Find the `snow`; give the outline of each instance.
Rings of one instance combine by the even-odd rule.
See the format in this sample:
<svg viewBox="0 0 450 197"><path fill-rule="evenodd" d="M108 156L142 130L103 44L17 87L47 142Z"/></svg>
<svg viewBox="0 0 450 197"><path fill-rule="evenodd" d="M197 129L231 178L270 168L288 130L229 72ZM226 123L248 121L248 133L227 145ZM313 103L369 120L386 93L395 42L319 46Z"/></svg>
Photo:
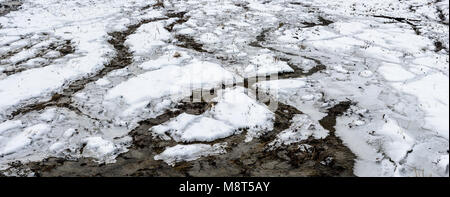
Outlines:
<svg viewBox="0 0 450 197"><path fill-rule="evenodd" d="M369 70L363 70L365 71L361 71L359 75L363 77L368 78L372 76L373 74L373 72Z"/></svg>
<svg viewBox="0 0 450 197"><path fill-rule="evenodd" d="M55 153L59 152L64 148L65 144L62 142L57 142L53 144L49 147L49 151Z"/></svg>
<svg viewBox="0 0 450 197"><path fill-rule="evenodd" d="M74 135L74 133L77 131L75 129L71 128L69 129L68 129L63 133L63 137L65 138L69 138Z"/></svg>
<svg viewBox="0 0 450 197"><path fill-rule="evenodd" d="M253 85L253 88L260 88L267 91L271 91L273 95L280 94L301 88L305 87L307 84L304 79L283 79L279 80L275 80L258 82Z"/></svg>
<svg viewBox="0 0 450 197"><path fill-rule="evenodd" d="M226 152L225 148L227 147L227 143L222 143L218 144L211 145L203 144L178 145L171 147L166 148L162 153L154 157L155 160L162 160L168 164L168 165L175 166L176 163L184 161L191 161L199 159L200 157L204 157L222 154Z"/></svg>
<svg viewBox="0 0 450 197"><path fill-rule="evenodd" d="M0 17L0 23L2 27L0 34L2 38L7 38L11 36L15 39L18 32L26 38L18 42L26 42L22 46L27 44L28 36L32 36L44 39L42 32L77 43L75 54L78 54L76 58L68 59L40 68L27 70L7 77L0 82L0 120L11 111L13 107L23 103L28 103L32 100L46 100L55 92L60 91L68 82L88 76L97 72L107 63L109 55L115 52L107 42L109 29L108 24L114 23L117 18L123 17L123 9L133 9L126 2L117 0L111 1L94 2L90 1L63 1L47 0L49 1L25 2L21 7L21 11L12 13L5 17ZM28 56L29 51L23 51L24 55ZM40 13L36 16L34 13Z"/></svg>
<svg viewBox="0 0 450 197"><path fill-rule="evenodd" d="M223 121L227 123L236 128L244 128L248 129L248 131L245 142L251 141L254 137L258 137L262 132L272 130L273 127L274 113L264 106L258 103L245 94L243 88L235 88L237 89L226 90L223 94L219 99L215 99L219 102L211 110L211 114L215 119Z"/></svg>
<svg viewBox="0 0 450 197"><path fill-rule="evenodd" d="M386 150L387 155L393 160L397 162L398 162L405 156L406 152L412 148L414 141L411 136L408 135L403 129L404 128L399 127L395 120L389 119L388 119L386 124L385 124L376 132L382 135L388 136L388 139L385 139L383 150Z"/></svg>
<svg viewBox="0 0 450 197"><path fill-rule="evenodd" d="M219 37L212 33L206 33L201 35L200 36L200 40L202 43L213 44L211 43L216 43L220 41L219 38Z"/></svg>
<svg viewBox="0 0 450 197"><path fill-rule="evenodd" d="M222 138L227 137L233 134L235 129L228 125L223 122L207 117L191 115L184 113L174 119L170 121L167 125L159 125L152 128L153 131L158 135L165 135L165 133L170 133L170 135L175 141L180 142L197 142L195 141L210 142Z"/></svg>
<svg viewBox="0 0 450 197"><path fill-rule="evenodd" d="M18 120L14 121L9 120L7 121L6 121L0 124L0 133L6 132L6 131L17 128L22 127L22 121Z"/></svg>
<svg viewBox="0 0 450 197"><path fill-rule="evenodd" d="M244 71L246 76L250 77L251 76L264 76L264 75L289 72L294 72L294 71L287 63L280 60L277 60L273 55L265 53L268 51L262 51L260 55L255 56L250 58L250 64L246 67Z"/></svg>
<svg viewBox="0 0 450 197"><path fill-rule="evenodd" d="M48 121L47 122L51 121L55 118L56 114L54 113L56 113L56 109L54 108L50 108L52 109L49 109L45 111L41 114L39 118L44 121Z"/></svg>
<svg viewBox="0 0 450 197"><path fill-rule="evenodd" d="M82 154L87 157L101 158L105 155L107 155L111 154L115 151L115 147L113 143L104 139L101 137L90 137L85 139L86 146L84 147L83 152Z"/></svg>
<svg viewBox="0 0 450 197"><path fill-rule="evenodd" d="M449 138L449 98L449 77L440 73L431 74L417 81L412 82L407 84L394 84L394 88L395 87L404 92L410 94L415 95L418 99L420 103L421 109L425 111L427 115L424 118L426 122L424 128L431 129L447 139Z"/></svg>
<svg viewBox="0 0 450 197"><path fill-rule="evenodd" d="M110 82L110 81L106 79L103 78L96 81L97 86L98 85L101 86L105 86L111 83Z"/></svg>
<svg viewBox="0 0 450 197"><path fill-rule="evenodd" d="M212 88L222 83L226 84L235 81L235 76L221 67L220 65L208 62L194 61L193 62L183 67L173 66L167 66L161 69L145 73L120 84L111 89L106 96L106 99L113 99L119 97L124 98L128 104L136 104L152 98L160 98L166 96L183 94L184 95L192 89L205 88Z"/></svg>
<svg viewBox="0 0 450 197"><path fill-rule="evenodd" d="M170 37L170 33L164 28L164 23L160 21L156 21L158 22L153 22L145 24L138 28L135 34L130 35L127 39L125 43L126 45L130 46L131 51L134 53L135 57L144 56L150 55L150 54L154 53L154 50L161 46L163 46Z"/></svg>
<svg viewBox="0 0 450 197"><path fill-rule="evenodd" d="M303 142L309 138L322 139L329 134L317 122L327 115L327 109L343 101L352 101L353 105L344 115L337 118L335 134L356 156L353 172L358 176L448 176L449 102L449 64L448 1L416 0L399 2L390 0L344 1L310 0L301 2L250 0L224 0L164 1L164 8L151 7L156 1L138 0L131 1L111 0L36 0L23 1L19 11L11 11L0 19L0 170L10 167L10 163L19 161L25 163L52 157L71 159L90 157L99 162L113 163L117 156L132 147L130 132L138 126L140 121L151 119L170 111L177 111L176 106L193 94L196 100L197 92L208 105L205 112L196 115L183 113L161 124L153 126L149 131L153 136L176 143L155 157L173 166L178 162L189 161L225 153L226 144L216 143L231 136L245 135L245 143L273 131L277 107L266 103L263 99L269 99L297 109L303 113L294 115L289 128L279 133L269 147L299 146L299 151L304 151L311 147ZM115 31L126 31L132 34L125 38L125 45L131 54L131 64L94 78L119 53L109 41ZM50 100L56 93L60 93L76 81L86 79L88 83L72 95L67 95L60 101ZM313 71L318 64L326 68L309 76L296 76L298 70ZM168 12L177 13L185 10L187 22L176 22L178 18L166 16ZM184 43L176 39L178 35L188 35L196 43ZM201 45L208 53L193 49L192 44ZM74 50L66 54L59 50L66 45ZM245 77L250 87L243 87ZM214 88L214 95L204 94ZM170 32L165 28L176 23ZM13 113L30 108L22 113Z"/></svg>
<svg viewBox="0 0 450 197"><path fill-rule="evenodd" d="M159 57L158 59L152 60L147 61L139 65L139 67L145 70L154 70L159 69L165 66L174 65L178 65L182 63L182 62L190 59L190 57L187 53L179 51L171 51L166 54Z"/></svg>
<svg viewBox="0 0 450 197"><path fill-rule="evenodd" d="M39 124L25 128L22 132L15 136L11 138L10 138L8 142L2 146L3 145L0 145L1 149L0 150L0 155L7 155L15 152L32 143L32 140L36 140L40 138L43 135L51 131L51 127L49 125L45 124Z"/></svg>
<svg viewBox="0 0 450 197"><path fill-rule="evenodd" d="M241 133L241 129L247 129L246 141L248 142L259 135L263 132L272 130L273 126L274 114L266 107L256 102L246 95L243 88L235 88L231 89L227 89L217 95L220 95L214 99L218 102L211 109L200 115L193 115L184 113L161 125L156 126L150 129L154 135L163 139L168 140L172 139L178 142L210 142L219 139L225 138L235 134Z"/></svg>
<svg viewBox="0 0 450 197"><path fill-rule="evenodd" d="M328 135L328 131L322 128L322 126L308 117L308 115L302 114L298 114L294 116L291 122L293 123L289 129L285 130L278 134L275 140L268 145L272 147L277 147L283 145L289 145L295 143L301 143L301 141L306 140L310 137L314 137L315 139L319 139L324 138Z"/></svg>

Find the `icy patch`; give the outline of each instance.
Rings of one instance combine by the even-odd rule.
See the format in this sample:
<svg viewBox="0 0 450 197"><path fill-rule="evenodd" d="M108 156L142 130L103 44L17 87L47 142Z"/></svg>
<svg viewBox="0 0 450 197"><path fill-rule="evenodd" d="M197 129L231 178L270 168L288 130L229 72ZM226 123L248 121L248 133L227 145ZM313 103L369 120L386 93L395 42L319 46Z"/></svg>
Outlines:
<svg viewBox="0 0 450 197"><path fill-rule="evenodd" d="M253 57L249 60L251 64L247 66L244 70L244 72L245 76L249 77L254 76L262 76L270 74L282 73L289 72L294 72L294 71L286 62L279 60L275 57L269 54L262 54Z"/></svg>
<svg viewBox="0 0 450 197"><path fill-rule="evenodd" d="M389 118L386 123L376 133L386 136L383 141L384 146L383 150L393 161L398 162L402 159L411 148L414 144L414 140L403 128L399 127L397 122Z"/></svg>
<svg viewBox="0 0 450 197"><path fill-rule="evenodd" d="M306 140L310 137L314 137L315 139L319 139L324 138L328 135L328 131L324 129L321 125L314 121L309 118L308 115L302 114L298 114L291 120L292 124L289 129L285 130L278 134L275 140L268 145L271 147L278 147L284 145L289 145L294 143L298 143L304 140Z"/></svg>
<svg viewBox="0 0 450 197"><path fill-rule="evenodd" d="M104 78L97 80L95 83L100 86L105 86L111 83L110 81Z"/></svg>
<svg viewBox="0 0 450 197"><path fill-rule="evenodd" d="M219 144L210 145L204 144L179 145L167 148L160 154L154 157L155 160L162 160L171 166L175 166L176 163L184 161L193 161L198 159L202 157L217 155L226 153L225 147L226 148L228 143L221 143Z"/></svg>
<svg viewBox="0 0 450 197"><path fill-rule="evenodd" d="M365 71L361 71L359 74L361 77L368 78L373 76L373 72L369 70L363 70Z"/></svg>
<svg viewBox="0 0 450 197"><path fill-rule="evenodd" d="M205 33L200 36L200 41L203 43L209 44L213 44L221 41L220 40L214 33Z"/></svg>
<svg viewBox="0 0 450 197"><path fill-rule="evenodd" d="M56 39L70 41L73 45L74 52L67 57L59 58L46 67L30 69L6 77L0 76L0 114L0 120L5 120L5 117L21 105L47 100L56 92L60 91L66 85L76 80L95 74L104 67L114 53L114 48L106 41L111 37L107 34L115 29L110 26L117 25L119 19L126 18L134 19L138 17L135 11L138 5L142 5L143 0L137 1L135 5L125 1L116 0L108 1L104 0L94 1L24 1L19 12L12 12L6 17L0 17L1 27L0 32L1 41L0 52L3 56L7 52L20 51L6 65L11 66L16 62L37 56L35 49L50 47L49 42ZM155 34L158 38L165 39L164 29L160 27L162 34ZM156 30L148 26L139 32L147 30L151 33ZM131 20L123 22L120 26L128 25Z"/></svg>
<svg viewBox="0 0 450 197"><path fill-rule="evenodd" d="M400 65L396 64L384 63L382 67L381 65L378 69L378 71L386 80L391 81L403 81L414 78L415 75L412 73L402 68Z"/></svg>
<svg viewBox="0 0 450 197"><path fill-rule="evenodd" d="M235 129L221 121L216 120L208 117L198 116L184 113L169 122L165 124L156 126L151 129L154 133L154 134L159 136L166 140L171 139L165 134L168 133L176 142L197 142L195 141L210 142L214 140L227 137L233 134Z"/></svg>
<svg viewBox="0 0 450 197"><path fill-rule="evenodd" d="M244 128L248 130L245 142L250 142L253 138L258 137L262 134L261 132L269 131L273 129L274 113L264 106L260 104L255 100L246 95L244 88L234 88L236 89L226 90L221 98L215 99L218 103L211 110L211 114L213 118L223 121L228 124L236 128Z"/></svg>
<svg viewBox="0 0 450 197"><path fill-rule="evenodd" d="M38 124L33 126L25 128L22 132L15 136L9 139L7 143L2 146L0 144L0 155L2 156L10 154L15 152L18 151L26 146L31 144L32 142L37 140L47 133L51 131L51 127L49 125L45 124Z"/></svg>
<svg viewBox="0 0 450 197"><path fill-rule="evenodd" d="M9 130L11 130L17 128L22 127L22 121L20 120L13 121L9 120L7 121L6 121L0 124L0 134L1 134Z"/></svg>
<svg viewBox="0 0 450 197"><path fill-rule="evenodd" d="M259 82L253 85L253 88L260 88L267 91L270 91L272 95L276 95L278 93L287 93L300 88L306 87L307 83L306 83L305 79L280 79L282 80L265 81Z"/></svg>
<svg viewBox="0 0 450 197"><path fill-rule="evenodd" d="M197 141L208 142L227 137L237 133L241 133L241 129L247 129L248 131L246 138L247 142L265 132L273 129L274 114L264 106L258 103L245 94L243 88L236 88L232 89L228 89L221 93L219 97L214 99L219 103L201 115L192 115L184 113L166 123L151 128L152 134L165 140L173 139L178 142L195 142Z"/></svg>
<svg viewBox="0 0 450 197"><path fill-rule="evenodd" d="M152 22L145 24L138 28L135 34L130 35L127 39L125 43L126 45L130 46L130 50L134 53L135 56L147 56L152 54L157 47L167 44L163 41L167 41L170 37L170 33L164 27L164 23L160 21L156 22Z"/></svg>
<svg viewBox="0 0 450 197"><path fill-rule="evenodd" d="M222 68L221 66L213 63L207 62L194 61L193 63L182 67L174 66L167 66L161 69L145 73L122 83L109 90L105 98L109 100L119 97L123 98L129 104L135 104L156 98L173 95L182 95L187 96L191 94L191 90L202 88L212 88L222 83L226 84L235 81L236 77L231 73Z"/></svg>
<svg viewBox="0 0 450 197"><path fill-rule="evenodd" d="M180 64L184 61L190 59L190 57L186 52L176 51L175 52L171 51L161 56L154 60L150 60L143 63L139 65L139 67L145 70L154 70L159 69L163 67L171 65L175 65L175 66Z"/></svg>
<svg viewBox="0 0 450 197"><path fill-rule="evenodd" d="M82 154L84 157L103 158L107 156L111 156L116 150L116 149L113 143L104 139L101 137L90 137L83 140L86 144L83 150Z"/></svg>
<svg viewBox="0 0 450 197"><path fill-rule="evenodd" d="M421 79L407 84L401 83L394 84L394 87L404 92L417 96L418 100L419 100L421 109L425 111L426 115L425 119L426 123L423 128L430 129L449 140L449 77L441 73L437 73L435 74L431 74Z"/></svg>
<svg viewBox="0 0 450 197"><path fill-rule="evenodd" d="M38 161L48 157L77 158L84 156L93 158L100 162L113 162L115 157L126 150L129 145L131 138L120 133L111 131L100 132L104 129L98 122L83 116L64 108L50 108L43 110L30 112L15 119L0 124L0 154L2 158L0 161L0 169L6 168L10 162L17 161L25 162Z"/></svg>

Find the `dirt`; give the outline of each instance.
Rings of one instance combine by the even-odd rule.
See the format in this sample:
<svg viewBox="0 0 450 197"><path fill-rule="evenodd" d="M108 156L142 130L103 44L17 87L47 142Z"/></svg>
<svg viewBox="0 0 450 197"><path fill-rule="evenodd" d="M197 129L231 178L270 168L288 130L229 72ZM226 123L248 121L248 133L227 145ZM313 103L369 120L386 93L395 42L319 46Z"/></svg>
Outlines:
<svg viewBox="0 0 450 197"><path fill-rule="evenodd" d="M65 41L55 42L53 43L47 48L40 49L33 57L30 57L15 63L15 67L11 69L6 69L6 70L2 72L8 76L21 72L22 72L32 68L43 67L47 66L53 63L55 59L62 58L69 54L73 54L75 51L73 44L70 40L63 40ZM43 64L39 64L32 67L28 66L24 67L20 65L24 63L35 58L40 58L44 56L48 51L56 51L60 53L60 56L52 58L45 58L49 61ZM9 57L18 53L18 50L17 53L11 53L4 57Z"/></svg>
<svg viewBox="0 0 450 197"><path fill-rule="evenodd" d="M166 16L170 18L179 18L176 21L166 26L165 29L170 32L172 32L174 26L176 25L180 25L188 21L189 19L189 17L185 17L185 14L188 12L169 12L165 14L167 15Z"/></svg>
<svg viewBox="0 0 450 197"><path fill-rule="evenodd" d="M137 24L129 26L127 30L123 31L108 33L111 38L108 42L115 48L116 54L114 58L101 70L95 75L84 78L73 82L66 87L61 93L57 93L53 95L49 101L27 105L11 113L11 118L18 116L18 115L27 113L31 111L35 111L43 109L47 107L54 106L65 107L73 110L77 107L73 107L71 103L72 97L75 93L83 89L88 84L106 76L109 73L115 70L127 67L133 62L132 60L133 56L126 45L124 43L127 37L135 32L141 25L152 22L160 20L164 20L167 18L157 18L155 19L144 20ZM60 49L62 53L68 53L73 52L73 48L69 46ZM74 111L81 113L78 109Z"/></svg>
<svg viewBox="0 0 450 197"><path fill-rule="evenodd" d="M420 20L404 18L400 17L387 16L379 15L375 15L372 17L379 18L383 18L393 20L397 22L404 23L405 23L411 26L411 28L415 31L416 35L421 35L421 33L419 25L412 23L415 22L420 22Z"/></svg>
<svg viewBox="0 0 450 197"><path fill-rule="evenodd" d="M149 129L156 125L166 122L182 113L195 114L201 114L210 109L213 103L209 102L183 102L178 104L175 110L170 110L157 117L139 122L139 126L129 133L133 140L128 152L122 153L116 158L116 162L111 164L99 163L90 158L80 158L76 160L69 160L62 158L48 158L38 162L33 162L25 164L17 163L13 165L14 169L30 170L37 176L45 177L66 176L140 176L174 177L205 176L209 177L220 176L230 177L267 176L273 177L280 176L354 176L353 169L355 156L334 133L335 131L336 118L344 114L352 103L346 101L338 104L328 110L328 115L322 119L319 123L331 133L324 139L308 139L301 142L273 149L267 145L276 139L277 134L291 127L293 116L303 113L294 107L278 102L273 130L267 131L260 137L249 142L244 142L247 129L242 129L235 135L209 143L210 144L227 142L228 146L225 154L214 156L204 157L194 161L177 163L173 168L162 161L154 160L154 156L162 152L166 148L180 143L173 141L167 141L152 137ZM78 80L70 84L60 93L54 95L49 101L26 106L12 113L12 117L32 111L39 110L52 106L65 107L77 113L83 113L71 104L71 96L81 90L89 83L93 82L103 77L112 71L129 66L132 62L132 54L124 43L127 37L132 34L143 24L168 18L159 18L151 20L145 20L138 24L129 26L126 31L109 33L112 39L108 41L116 51L116 56L100 71L96 75ZM316 66L308 71L304 71L298 66L291 63L290 59L282 57L279 61L285 61L294 69L294 73L280 73L279 78L297 78L311 75L327 68L320 61L309 57L304 58L316 61ZM178 46L190 49L203 53L209 53L201 43L196 42L193 37L182 35L175 35ZM165 27L170 32L175 25L185 23L188 19L185 12L175 13L168 12L165 17L172 18L178 18L174 23ZM276 49L262 46L266 39L266 34L273 29L266 29L261 32L253 43L254 47L268 48L275 51ZM251 90L249 82L257 80L245 79L243 84L235 84L235 86L243 86L249 91L259 91ZM61 52L73 53L74 49L69 46L63 48ZM310 145L308 149L300 152L299 145ZM323 18L321 26L331 22ZM165 6L159 2L158 6ZM297 55L282 53L286 55ZM246 5L241 5L244 9Z"/></svg>
<svg viewBox="0 0 450 197"><path fill-rule="evenodd" d="M332 107L328 109L328 113L327 116L326 116L319 121L319 122L322 126L324 128L328 130L333 134L335 131L336 119L339 115L340 116L348 110L352 104L352 102L350 101L343 101Z"/></svg>
<svg viewBox="0 0 450 197"><path fill-rule="evenodd" d="M49 158L42 161L25 164L15 164L15 168L31 170L37 176L49 177L60 176L142 176L170 177L177 176L181 177L198 176L207 177L224 176L229 177L269 176L273 177L282 176L353 176L353 168L355 156L342 142L339 138L334 135L336 118L344 114L352 103L346 100L328 109L328 115L320 120L320 124L331 133L324 139L315 139L311 138L301 142L272 149L267 145L273 141L280 132L289 128L292 124L291 120L297 114L302 114L302 112L291 106L279 103L275 115L274 129L265 133L259 138L248 143L244 143L246 130L241 128L240 133L227 138L217 140L207 144L222 143L228 143L227 153L222 155L205 157L194 161L177 163L173 168L162 161L152 159L158 154L164 151L166 147L174 146L180 143L173 141L166 141L153 137L148 130L154 126L159 125L183 113L199 115L211 108L214 103L208 102L183 102L178 104L175 111L169 111L157 117L139 122L139 126L129 133L134 140L128 152L119 155L116 162L111 164L96 163L92 158L82 158L71 161L59 158ZM301 144L306 144L311 147L305 151L298 150ZM248 82L243 84L235 84L235 86L251 86Z"/></svg>
<svg viewBox="0 0 450 197"><path fill-rule="evenodd" d="M227 142L229 146L226 154L201 158L194 161L177 163L173 168L162 161L153 160L154 156L161 152L168 146L173 146L178 143L172 141L164 141L153 137L148 130L153 126L161 124L182 113L201 114L209 108L209 103L182 103L177 108L177 112L169 111L158 117L140 122L140 126L130 132L134 142L129 151L118 156L116 163L108 164L97 163L89 158L84 158L74 161L70 161L59 158L49 158L42 161L25 164L23 168L28 168L38 176L46 177L63 176L145 176L159 177L176 176L182 177L197 176L207 177L222 176L229 177L268 176L272 177L283 176L353 176L353 165L355 157L332 132L326 139L309 139L302 142L311 146L307 151L299 151L298 144L294 144L271 150L267 145L274 140L278 133L288 128L291 124L291 120L295 114L303 113L290 106L279 103L279 109L275 112L276 118L273 131L267 132L263 136L248 143L244 142L246 130L239 134L213 142L216 143ZM329 117L334 118L342 114L344 107L340 104L329 110Z"/></svg>
<svg viewBox="0 0 450 197"><path fill-rule="evenodd" d="M177 46L188 49L191 49L201 53L208 53L208 51L203 48L203 44L197 42L193 37L186 35L177 34L175 37L178 41L179 43L176 44Z"/></svg>
<svg viewBox="0 0 450 197"><path fill-rule="evenodd" d="M315 23L305 22L302 23L305 25L303 28L309 28L317 26L327 26L334 23L335 22L326 19L321 16L319 16L318 19L319 23Z"/></svg>

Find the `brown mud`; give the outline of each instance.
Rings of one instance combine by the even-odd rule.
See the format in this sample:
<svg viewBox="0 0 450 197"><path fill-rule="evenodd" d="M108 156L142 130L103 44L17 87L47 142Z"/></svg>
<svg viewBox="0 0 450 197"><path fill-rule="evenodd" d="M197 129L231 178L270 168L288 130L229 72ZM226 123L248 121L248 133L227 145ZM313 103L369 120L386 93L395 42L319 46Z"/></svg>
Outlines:
<svg viewBox="0 0 450 197"><path fill-rule="evenodd" d="M62 158L48 158L41 161L24 164L14 164L11 168L29 170L37 176L44 177L67 176L146 176L167 177L178 176L182 177L197 176L205 176L209 177L220 176L230 177L269 176L354 176L353 169L355 155L334 135L336 119L347 111L351 103L342 102L328 110L328 115L321 120L320 124L331 133L324 139L308 139L301 142L270 149L269 144L276 139L277 134L290 127L294 116L303 112L291 106L279 103L275 112L274 130L264 132L261 137L245 143L246 129L240 129L236 134L226 138L217 140L207 144L227 143L226 153L219 155L200 158L194 161L177 163L173 168L162 161L154 160L155 155L162 153L165 148L180 144L172 140L167 141L154 137L149 130L154 126L166 122L182 113L195 114L202 114L212 106L211 102L182 102L177 105L176 110L170 110L157 117L139 122L139 126L128 133L132 138L132 144L127 152L121 154L116 158L116 162L109 164L99 163L90 158L81 158L74 160L69 160ZM147 20L135 25L130 26L126 31L109 33L112 38L109 42L116 49L116 55L98 74L71 83L62 92L53 96L50 101L26 106L13 113L12 117L51 106L65 107L78 113L82 113L70 103L73 94L83 89L86 85L103 77L112 71L129 66L132 62L132 54L124 43L127 36L131 35L143 24L154 21L168 19L162 19ZM295 71L291 73L281 73L278 78L298 78L311 75L327 68L320 61L312 58L304 57L316 61L316 67L306 72L286 58L280 58L280 61L286 61ZM201 44L196 42L194 38L181 35L175 35L179 46L203 53L208 53ZM165 27L170 32L176 24L180 24L187 21L186 13L169 13L165 15L170 18L177 17L176 22ZM261 43L265 42L269 29L262 32L251 45L264 48ZM253 91L249 82L258 80L245 79L243 84L233 84L237 86L243 86L249 91ZM310 145L306 150L300 150L299 145ZM324 25L329 21L323 20ZM277 49L266 47L273 50Z"/></svg>
<svg viewBox="0 0 450 197"><path fill-rule="evenodd" d="M279 102L279 108L275 113L276 117L273 130L265 133L263 136L248 143L244 142L246 132L244 128L240 133L227 138L218 140L212 143L220 143L224 142L228 143L227 153L216 156L204 157L194 161L177 163L173 168L162 161L153 160L154 156L162 152L166 147L177 145L175 141L165 141L153 137L149 131L151 127L165 122L182 113L201 114L209 108L209 103L184 103L177 107L178 111L169 111L155 118L140 122L140 126L130 132L134 142L129 151L118 156L116 163L108 164L97 163L89 158L81 158L74 161L70 161L59 158L49 158L39 162L26 163L23 167L28 168L38 176L46 177L63 176L145 176L159 177L176 176L182 177L197 176L213 177L218 176L236 176L240 177L259 176L268 176L272 177L283 176L353 176L353 165L355 157L330 130L330 136L324 139L309 139L300 143L311 145L306 151L299 151L299 143L270 150L267 145L275 139L278 133L290 127L293 115L303 113L292 107ZM328 122L332 125L331 119L343 114L344 108L340 104L329 110Z"/></svg>
<svg viewBox="0 0 450 197"><path fill-rule="evenodd" d="M79 91L83 89L86 85L99 79L105 76L109 73L115 70L127 67L132 63L133 56L126 45L124 44L127 37L135 32L141 25L152 22L160 20L164 20L167 18L157 18L153 19L144 20L137 24L129 26L126 31L118 32L113 32L108 34L112 37L108 42L115 48L116 54L110 62L101 70L97 74L75 81L71 83L60 93L54 94L49 101L27 105L11 113L11 118L23 114L27 113L31 111L35 111L43 109L50 106L55 106L66 107L72 109L76 108L71 106L71 99L74 94ZM69 48L65 51L67 51L71 48Z"/></svg>

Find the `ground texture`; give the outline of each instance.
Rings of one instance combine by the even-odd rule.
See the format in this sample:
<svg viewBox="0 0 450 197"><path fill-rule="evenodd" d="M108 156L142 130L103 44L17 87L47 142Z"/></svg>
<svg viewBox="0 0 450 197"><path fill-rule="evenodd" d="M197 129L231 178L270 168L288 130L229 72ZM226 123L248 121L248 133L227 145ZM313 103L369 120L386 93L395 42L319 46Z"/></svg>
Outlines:
<svg viewBox="0 0 450 197"><path fill-rule="evenodd" d="M95 0L0 0L0 173L4 176L449 176L449 2L444 0L351 0L339 1L317 0L159 0Z"/></svg>

